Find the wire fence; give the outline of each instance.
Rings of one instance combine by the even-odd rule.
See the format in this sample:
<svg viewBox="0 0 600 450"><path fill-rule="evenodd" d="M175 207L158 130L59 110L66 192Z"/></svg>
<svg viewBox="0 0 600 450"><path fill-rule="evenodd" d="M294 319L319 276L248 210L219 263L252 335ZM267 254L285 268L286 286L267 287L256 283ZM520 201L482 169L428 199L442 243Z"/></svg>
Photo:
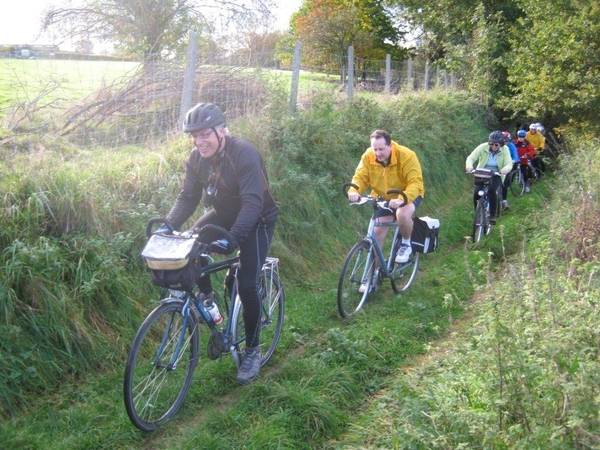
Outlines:
<svg viewBox="0 0 600 450"><path fill-rule="evenodd" d="M297 44L293 62L285 64L275 53L241 53L227 56L190 49L186 57L170 61L146 59L142 62L49 59L0 59L0 120L3 127L15 136L44 132L66 137L72 143L85 147L98 145L116 147L166 140L179 131L182 114L196 102L213 102L225 110L229 120L261 112L269 100L269 83L276 81L289 87L291 112L301 108L309 108L316 92L329 92L343 99L365 92L392 95L407 91L429 89L433 87L457 88L459 83L455 76L431 68L425 60L392 61L389 57L382 61L353 58L351 47L348 54L333 59L319 68L308 70L302 60L301 45Z"/></svg>

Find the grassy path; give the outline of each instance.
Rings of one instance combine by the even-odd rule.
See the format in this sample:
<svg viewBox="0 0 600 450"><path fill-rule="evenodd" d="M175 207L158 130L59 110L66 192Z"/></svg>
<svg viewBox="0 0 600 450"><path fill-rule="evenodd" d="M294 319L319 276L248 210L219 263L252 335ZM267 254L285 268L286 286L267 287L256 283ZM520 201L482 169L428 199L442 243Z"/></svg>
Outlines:
<svg viewBox="0 0 600 450"><path fill-rule="evenodd" d="M521 246L522 226L533 227L523 212L539 206L544 200L541 189L535 189L531 196L515 200L512 207L494 230L478 247L465 251L463 237L469 234L471 207L467 194L442 220L441 245L437 253L424 256L418 279L408 292L396 297L388 286L377 293L362 315L343 321L338 315L336 305L337 267L341 267L343 256L331 266L335 269L318 281L299 286L286 285L287 306L285 327L281 343L272 361L257 381L248 386L239 386L235 380L235 368L230 358L225 358L196 373L192 388L183 409L174 421L152 434L144 434L133 427L126 416L122 401L122 372L102 373L80 384L63 386L58 396L40 398L38 408L0 425L0 441L6 449L178 449L185 448L246 449L285 448L296 449L333 448L342 442L357 444L369 422L377 422L380 399L392 392L397 381L442 340L453 339L449 333L463 328L461 320L475 290L484 284L490 272L497 268L503 256L516 252Z"/></svg>

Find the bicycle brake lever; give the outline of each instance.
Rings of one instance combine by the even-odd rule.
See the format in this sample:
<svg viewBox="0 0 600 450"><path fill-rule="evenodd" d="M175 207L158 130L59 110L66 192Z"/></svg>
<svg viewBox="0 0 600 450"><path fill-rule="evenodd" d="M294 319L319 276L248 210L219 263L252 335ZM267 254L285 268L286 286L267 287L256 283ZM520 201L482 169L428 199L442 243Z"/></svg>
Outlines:
<svg viewBox="0 0 600 450"><path fill-rule="evenodd" d="M378 204L378 206L382 209L386 209L392 212L394 211L389 207L389 203L386 201L380 201L376 203Z"/></svg>
<svg viewBox="0 0 600 450"><path fill-rule="evenodd" d="M351 205L355 205L357 206L362 205L368 202L368 197L361 197L359 201L357 202L351 202Z"/></svg>

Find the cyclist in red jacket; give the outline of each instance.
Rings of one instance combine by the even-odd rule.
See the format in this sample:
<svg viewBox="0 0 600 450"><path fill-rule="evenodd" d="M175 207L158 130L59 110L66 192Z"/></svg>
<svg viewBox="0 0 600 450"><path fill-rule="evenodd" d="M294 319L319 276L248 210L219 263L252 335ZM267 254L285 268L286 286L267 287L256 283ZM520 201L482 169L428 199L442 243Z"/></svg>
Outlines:
<svg viewBox="0 0 600 450"><path fill-rule="evenodd" d="M533 176L531 164L531 160L535 155L535 149L531 143L526 138L526 130L519 130L517 133L517 138L513 142L517 150L520 162L520 168L525 188L525 192L529 194L530 190L527 180Z"/></svg>

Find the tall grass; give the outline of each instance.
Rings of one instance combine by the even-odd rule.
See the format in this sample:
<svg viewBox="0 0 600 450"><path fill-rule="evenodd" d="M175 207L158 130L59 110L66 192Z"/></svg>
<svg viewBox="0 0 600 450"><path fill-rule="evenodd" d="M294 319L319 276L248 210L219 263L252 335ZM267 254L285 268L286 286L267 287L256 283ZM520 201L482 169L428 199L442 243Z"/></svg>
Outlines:
<svg viewBox="0 0 600 450"><path fill-rule="evenodd" d="M481 266L487 274L471 308L476 317L467 331L438 347L433 348L430 362L400 375L365 415L354 421L347 436L337 441L351 446L358 443L368 448L538 448L551 449L600 447L600 428L598 387L600 383L600 363L598 357L600 334L598 330L600 289L598 247L600 243L598 228L600 204L594 193L600 188L597 142L575 140L570 143L576 152L562 157L560 176L544 187L553 193L551 200L532 216L518 221L525 238L520 250L508 256L501 277L492 279L484 257ZM511 240L512 233L505 233L504 240Z"/></svg>
<svg viewBox="0 0 600 450"><path fill-rule="evenodd" d="M77 150L47 135L43 142L27 137L11 139L11 148L3 148L1 156L2 190L0 216L3 226L0 232L0 330L5 337L0 344L0 358L7 368L0 377L3 411L6 416L31 403L41 391L50 391L89 372L119 367L128 344L155 294L138 256L144 242L144 224L150 217L166 215L181 185L184 161L190 149L189 140L175 139L165 148L126 148L117 152L105 149ZM327 97L315 98L313 108L293 116L286 114L285 93L276 94L265 117L230 124L233 132L256 142L265 155L274 192L282 210L272 251L283 259L285 282L310 285L326 272L335 272L348 248L363 233L368 216L348 207L339 188L350 179L360 156L369 143L368 136L374 128L386 127L399 142L417 151L422 160L428 192L422 211L442 214L447 202L438 193L462 192L465 182L452 167L461 166L464 152L485 137L483 110L461 94L442 93L395 98L383 103L360 99L342 108ZM431 120L432 111L445 111L446 120Z"/></svg>

